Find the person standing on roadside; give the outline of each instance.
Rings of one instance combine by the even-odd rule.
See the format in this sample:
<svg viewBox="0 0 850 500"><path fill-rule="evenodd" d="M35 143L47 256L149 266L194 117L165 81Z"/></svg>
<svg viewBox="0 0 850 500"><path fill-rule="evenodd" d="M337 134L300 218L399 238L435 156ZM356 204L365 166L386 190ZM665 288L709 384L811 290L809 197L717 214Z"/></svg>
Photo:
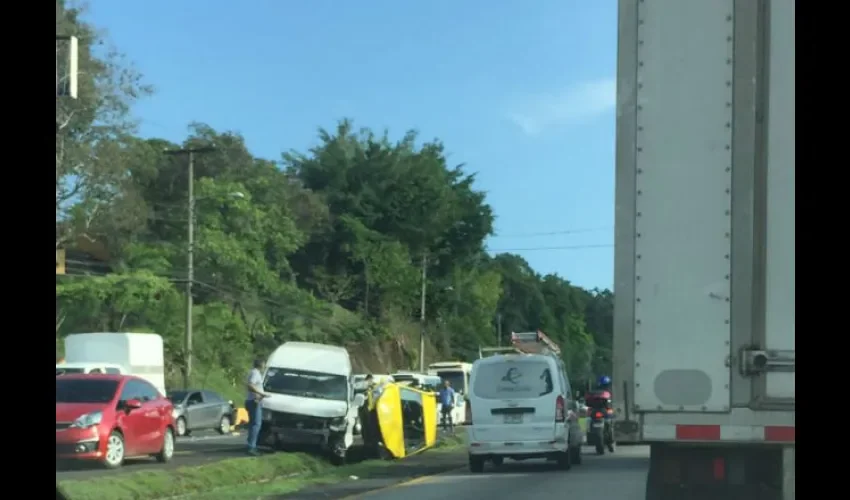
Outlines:
<svg viewBox="0 0 850 500"><path fill-rule="evenodd" d="M447 425L450 430L453 430L452 410L454 410L456 393L448 379L445 379L443 387L438 391L438 401L441 406L441 426L445 429Z"/></svg>
<svg viewBox="0 0 850 500"><path fill-rule="evenodd" d="M248 389L245 404L249 422L247 439L248 451L249 455L259 455L257 446L262 423L262 400L268 396L262 389L263 383L263 378L262 373L265 362L261 359L256 359L251 370L248 375L246 385Z"/></svg>

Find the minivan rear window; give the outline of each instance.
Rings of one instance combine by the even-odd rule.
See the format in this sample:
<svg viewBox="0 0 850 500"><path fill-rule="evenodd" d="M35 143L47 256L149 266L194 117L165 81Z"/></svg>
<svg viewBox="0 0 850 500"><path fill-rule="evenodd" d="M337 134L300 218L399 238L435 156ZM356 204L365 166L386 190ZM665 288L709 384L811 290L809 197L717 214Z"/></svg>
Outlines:
<svg viewBox="0 0 850 500"><path fill-rule="evenodd" d="M473 392L478 397L486 399L534 399L552 393L554 389L553 384L553 378L548 363L542 360L506 360L501 363L491 363L481 364L475 367L476 372Z"/></svg>

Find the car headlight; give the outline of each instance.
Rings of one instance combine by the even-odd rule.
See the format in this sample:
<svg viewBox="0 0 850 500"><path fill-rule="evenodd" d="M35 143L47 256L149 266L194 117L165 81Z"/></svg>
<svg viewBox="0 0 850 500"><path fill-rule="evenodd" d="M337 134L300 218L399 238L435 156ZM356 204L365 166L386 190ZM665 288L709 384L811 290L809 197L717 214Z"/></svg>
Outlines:
<svg viewBox="0 0 850 500"><path fill-rule="evenodd" d="M270 421L272 418L272 412L268 410L263 410L262 413L262 420L265 421Z"/></svg>
<svg viewBox="0 0 850 500"><path fill-rule="evenodd" d="M71 427L74 427L83 429L95 426L101 423L103 415L101 411L96 411L80 416L72 423Z"/></svg>
<svg viewBox="0 0 850 500"><path fill-rule="evenodd" d="M174 407L172 410L172 417L174 418L178 418L179 414L180 414L181 408L179 407Z"/></svg>
<svg viewBox="0 0 850 500"><path fill-rule="evenodd" d="M343 428L345 427L347 423L346 421L346 417L337 417L339 418L334 418L330 420L329 425L330 427L335 428Z"/></svg>

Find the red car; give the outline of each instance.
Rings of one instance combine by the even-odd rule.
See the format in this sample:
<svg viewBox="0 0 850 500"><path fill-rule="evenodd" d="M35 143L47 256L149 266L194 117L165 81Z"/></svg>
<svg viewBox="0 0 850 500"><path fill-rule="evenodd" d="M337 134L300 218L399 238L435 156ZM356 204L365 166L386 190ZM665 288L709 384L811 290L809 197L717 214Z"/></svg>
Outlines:
<svg viewBox="0 0 850 500"><path fill-rule="evenodd" d="M120 467L125 459L151 455L161 462L167 462L173 457L175 437L172 403L147 381L134 376L99 374L71 374L56 378L56 459L89 460L99 462L108 468Z"/></svg>

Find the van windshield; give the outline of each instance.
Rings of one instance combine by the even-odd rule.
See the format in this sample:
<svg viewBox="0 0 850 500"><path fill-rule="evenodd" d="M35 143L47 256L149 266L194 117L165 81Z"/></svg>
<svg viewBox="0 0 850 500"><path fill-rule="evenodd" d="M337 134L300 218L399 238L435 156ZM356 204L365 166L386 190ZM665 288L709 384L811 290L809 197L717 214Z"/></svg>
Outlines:
<svg viewBox="0 0 850 500"><path fill-rule="evenodd" d="M476 367L476 375L473 390L475 396L486 399L534 399L552 393L554 389L551 371L547 362L542 360L505 360L504 362L494 363L484 363Z"/></svg>
<svg viewBox="0 0 850 500"><path fill-rule="evenodd" d="M265 391L273 393L318 399L324 399L344 401L348 401L348 385L346 376L301 370L282 368L268 368L263 386Z"/></svg>

